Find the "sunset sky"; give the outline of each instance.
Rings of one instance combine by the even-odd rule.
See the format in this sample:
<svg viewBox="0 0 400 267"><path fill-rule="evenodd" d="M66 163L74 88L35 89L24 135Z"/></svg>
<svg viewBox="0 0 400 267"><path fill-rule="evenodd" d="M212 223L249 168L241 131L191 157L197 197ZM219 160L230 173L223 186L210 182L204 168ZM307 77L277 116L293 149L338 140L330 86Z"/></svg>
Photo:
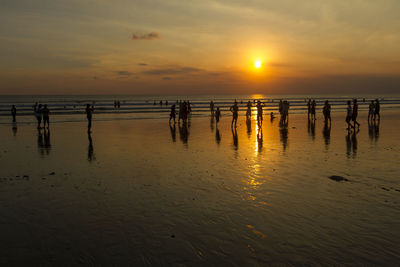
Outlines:
<svg viewBox="0 0 400 267"><path fill-rule="evenodd" d="M186 1L180 0L113 0L1 0L0 5L0 94L195 94L256 93L393 93L400 92L400 0L366 1L318 1L216 0ZM259 69L254 67L256 59L263 63Z"/></svg>

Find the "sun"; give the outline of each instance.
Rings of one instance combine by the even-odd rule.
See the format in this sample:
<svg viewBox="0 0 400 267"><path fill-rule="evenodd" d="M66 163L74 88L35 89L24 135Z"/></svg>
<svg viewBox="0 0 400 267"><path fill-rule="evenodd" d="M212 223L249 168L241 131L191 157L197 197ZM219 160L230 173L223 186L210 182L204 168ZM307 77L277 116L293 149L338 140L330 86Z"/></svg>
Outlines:
<svg viewBox="0 0 400 267"><path fill-rule="evenodd" d="M262 64L261 60L256 60L254 63L254 67L257 69L261 68Z"/></svg>

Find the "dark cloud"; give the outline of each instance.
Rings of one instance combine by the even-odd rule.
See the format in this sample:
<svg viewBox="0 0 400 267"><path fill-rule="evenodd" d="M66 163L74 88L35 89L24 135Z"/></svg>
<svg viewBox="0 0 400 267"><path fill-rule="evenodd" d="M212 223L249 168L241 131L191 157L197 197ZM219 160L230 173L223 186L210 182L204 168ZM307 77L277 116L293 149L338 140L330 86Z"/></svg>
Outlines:
<svg viewBox="0 0 400 267"><path fill-rule="evenodd" d="M133 34L132 36L132 40L149 40L160 39L161 37L159 33L155 32L151 32L147 34Z"/></svg>
<svg viewBox="0 0 400 267"><path fill-rule="evenodd" d="M166 80L172 80L172 78L170 77L164 77L161 79Z"/></svg>
<svg viewBox="0 0 400 267"><path fill-rule="evenodd" d="M181 67L179 68L171 68L155 69L144 71L141 73L148 75L168 75L185 74L198 73L204 71L201 69L196 68L192 67Z"/></svg>
<svg viewBox="0 0 400 267"><path fill-rule="evenodd" d="M116 74L118 74L120 76L130 76L134 73L127 71L117 71Z"/></svg>
<svg viewBox="0 0 400 267"><path fill-rule="evenodd" d="M139 66L148 66L148 64L146 63L138 63Z"/></svg>

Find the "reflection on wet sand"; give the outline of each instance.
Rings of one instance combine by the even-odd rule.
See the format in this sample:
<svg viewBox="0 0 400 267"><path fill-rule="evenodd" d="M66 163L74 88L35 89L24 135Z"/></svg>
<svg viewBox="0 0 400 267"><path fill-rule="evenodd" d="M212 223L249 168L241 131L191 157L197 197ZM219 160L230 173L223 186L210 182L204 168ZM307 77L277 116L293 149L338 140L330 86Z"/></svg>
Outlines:
<svg viewBox="0 0 400 267"><path fill-rule="evenodd" d="M88 139L89 143L88 148L88 157L87 157L89 162L91 162L95 160L96 159L94 155L93 141L92 140L91 134L92 133L88 132Z"/></svg>
<svg viewBox="0 0 400 267"><path fill-rule="evenodd" d="M235 150L238 150L238 138L237 131L236 127L231 127L233 139L233 145Z"/></svg>
<svg viewBox="0 0 400 267"><path fill-rule="evenodd" d="M184 144L187 146L189 133L188 128L188 127L187 123L183 122L182 125L180 122L178 125L179 129L180 139L183 143Z"/></svg>
<svg viewBox="0 0 400 267"><path fill-rule="evenodd" d="M171 124L173 125L169 124L171 136L172 142L176 142L176 128L175 123Z"/></svg>
<svg viewBox="0 0 400 267"><path fill-rule="evenodd" d="M279 128L280 134L280 139L282 143L283 147L283 151L286 151L286 149L288 145L288 128L286 127L281 127Z"/></svg>
<svg viewBox="0 0 400 267"><path fill-rule="evenodd" d="M308 120L307 129L308 129L308 133L312 138L313 142L315 139L315 120Z"/></svg>
<svg viewBox="0 0 400 267"><path fill-rule="evenodd" d="M263 132L262 127L259 127L257 132L257 136L258 152L260 153L262 152L263 144Z"/></svg>
<svg viewBox="0 0 400 267"><path fill-rule="evenodd" d="M370 140L373 141L377 142L379 137L380 120L376 121L368 121L368 131Z"/></svg>
<svg viewBox="0 0 400 267"><path fill-rule="evenodd" d="M252 129L251 120L249 117L247 120L246 118L247 133L248 138L250 139L251 137Z"/></svg>
<svg viewBox="0 0 400 267"><path fill-rule="evenodd" d="M217 124L216 129L216 134L215 135L216 143L219 145L221 141L221 137L220 132Z"/></svg>
<svg viewBox="0 0 400 267"><path fill-rule="evenodd" d="M322 131L325 143L325 147L327 151L328 150L330 142L331 128L331 124L329 123L325 123L324 126L323 131Z"/></svg>
<svg viewBox="0 0 400 267"><path fill-rule="evenodd" d="M16 136L17 132L17 123L15 122L12 123L12 128L13 136Z"/></svg>
<svg viewBox="0 0 400 267"><path fill-rule="evenodd" d="M214 117L215 116L211 115L210 120L210 127L212 133L214 129Z"/></svg>
<svg viewBox="0 0 400 267"><path fill-rule="evenodd" d="M355 157L357 153L358 144L357 139L357 135L359 131L358 129L353 131L348 131L348 133L346 136L346 145L347 149L346 154L349 159L350 156Z"/></svg>
<svg viewBox="0 0 400 267"><path fill-rule="evenodd" d="M51 149L50 130L48 129L43 129L43 133L42 134L42 129L38 129L38 140L37 140L39 151L42 156L45 154L47 155L49 154Z"/></svg>

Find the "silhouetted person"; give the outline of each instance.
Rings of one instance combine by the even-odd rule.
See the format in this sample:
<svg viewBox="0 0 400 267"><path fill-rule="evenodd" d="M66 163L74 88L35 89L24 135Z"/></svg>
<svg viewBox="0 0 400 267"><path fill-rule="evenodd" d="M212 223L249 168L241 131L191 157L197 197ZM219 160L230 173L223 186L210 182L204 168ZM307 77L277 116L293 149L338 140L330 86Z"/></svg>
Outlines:
<svg viewBox="0 0 400 267"><path fill-rule="evenodd" d="M221 115L220 109L218 106L215 113L216 122L218 125Z"/></svg>
<svg viewBox="0 0 400 267"><path fill-rule="evenodd" d="M273 120L277 117L275 117L273 112L270 113L270 117L271 123Z"/></svg>
<svg viewBox="0 0 400 267"><path fill-rule="evenodd" d="M87 158L90 163L92 161L95 160L94 153L93 143L91 135L91 134L88 130L88 142L89 140L88 149L88 154Z"/></svg>
<svg viewBox="0 0 400 267"><path fill-rule="evenodd" d="M232 112L232 117L233 115L232 119L231 126L232 128L234 123L235 124L235 128L236 128L238 116L238 113L239 109L236 101L235 101L233 106L230 107L230 111Z"/></svg>
<svg viewBox="0 0 400 267"><path fill-rule="evenodd" d="M211 115L215 114L214 113L214 103L212 100L210 103L210 107Z"/></svg>
<svg viewBox="0 0 400 267"><path fill-rule="evenodd" d="M374 118L375 110L375 105L373 100L372 99L369 105L368 118L368 122Z"/></svg>
<svg viewBox="0 0 400 267"><path fill-rule="evenodd" d="M288 118L289 104L287 100L285 100L284 102L283 100L282 107L280 123L281 126L287 126L288 124Z"/></svg>
<svg viewBox="0 0 400 267"><path fill-rule="evenodd" d="M380 103L378 99L376 99L375 102L374 118L374 120L375 120L377 116L379 121L380 119Z"/></svg>
<svg viewBox="0 0 400 267"><path fill-rule="evenodd" d="M283 104L282 99L280 99L279 104L279 112L281 117L282 117L283 109Z"/></svg>
<svg viewBox="0 0 400 267"><path fill-rule="evenodd" d="M260 102L262 101L258 100L256 108L257 108L257 121L259 125L261 125L263 120L263 107L264 105Z"/></svg>
<svg viewBox="0 0 400 267"><path fill-rule="evenodd" d="M324 105L323 110L324 119L325 123L328 123L328 120L331 125L331 105L330 105L328 100L326 100Z"/></svg>
<svg viewBox="0 0 400 267"><path fill-rule="evenodd" d="M311 118L312 120L316 120L316 101L314 100L312 100L311 107Z"/></svg>
<svg viewBox="0 0 400 267"><path fill-rule="evenodd" d="M168 100L166 100L165 105L168 106Z"/></svg>
<svg viewBox="0 0 400 267"><path fill-rule="evenodd" d="M216 139L216 143L219 145L221 141L221 137L220 132L217 124L216 129L216 133L215 137Z"/></svg>
<svg viewBox="0 0 400 267"><path fill-rule="evenodd" d="M179 124L180 120L183 120L183 105L182 101L179 101L179 107L178 118L178 122Z"/></svg>
<svg viewBox="0 0 400 267"><path fill-rule="evenodd" d="M42 105L40 104L36 107L35 114L38 124L38 127L36 128L40 129L41 128L42 114Z"/></svg>
<svg viewBox="0 0 400 267"><path fill-rule="evenodd" d="M94 111L94 105L90 106L90 104L87 104L86 107L86 111L85 109L86 113L88 122L88 130L89 134L91 132L92 122L92 115Z"/></svg>
<svg viewBox="0 0 400 267"><path fill-rule="evenodd" d="M252 105L250 100L249 100L246 106L247 106L246 117L247 120L250 120L251 118L251 111Z"/></svg>
<svg viewBox="0 0 400 267"><path fill-rule="evenodd" d="M50 111L47 106L46 104L45 104L42 110L43 122L43 126L45 129L47 123L47 125L48 129L49 127L49 115Z"/></svg>
<svg viewBox="0 0 400 267"><path fill-rule="evenodd" d="M176 142L176 131L175 122L174 124L170 125L172 124L169 125L170 129L171 137L173 142Z"/></svg>
<svg viewBox="0 0 400 267"><path fill-rule="evenodd" d="M15 105L12 105L11 109L11 113L13 120L13 122L16 122L16 115L17 111Z"/></svg>
<svg viewBox="0 0 400 267"><path fill-rule="evenodd" d="M346 111L347 111L346 115L346 119L345 120L347 124L347 130L349 130L350 131L352 127L351 123L353 111L352 110L351 101L347 101L347 106Z"/></svg>
<svg viewBox="0 0 400 267"><path fill-rule="evenodd" d="M360 125L361 124L357 122L358 112L358 108L357 99L354 99L353 102L353 107L352 120L354 124L353 123L353 128L355 128L356 124L359 128Z"/></svg>
<svg viewBox="0 0 400 267"><path fill-rule="evenodd" d="M169 122L171 122L171 119L173 119L175 125L176 114L175 107L176 107L174 103L171 107Z"/></svg>

